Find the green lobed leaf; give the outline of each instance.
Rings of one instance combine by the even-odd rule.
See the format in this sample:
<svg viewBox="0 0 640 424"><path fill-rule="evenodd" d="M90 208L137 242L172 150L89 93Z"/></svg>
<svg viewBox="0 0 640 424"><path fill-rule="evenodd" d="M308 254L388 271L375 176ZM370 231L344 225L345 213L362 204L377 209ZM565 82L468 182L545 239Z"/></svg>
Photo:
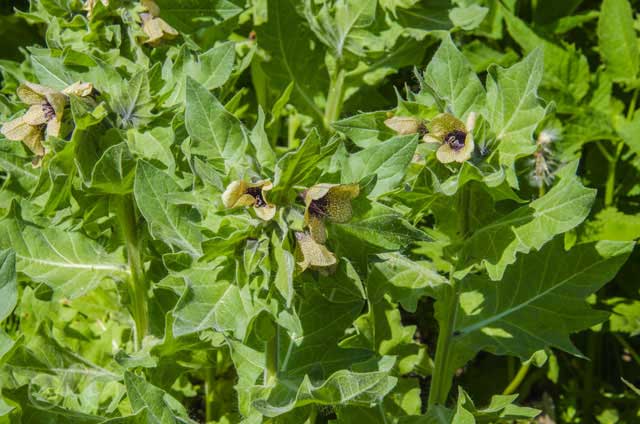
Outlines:
<svg viewBox="0 0 640 424"><path fill-rule="evenodd" d="M456 355L458 364L480 350L486 350L499 355L517 355L523 360L527 359L537 350L547 347L555 347L576 355L581 356L568 337L570 333L585 329L606 319L607 313L591 309L584 299L610 280L624 263L633 249L634 242L603 241L578 245L567 252L564 250L562 238L557 238L539 251L520 257L516 263L508 268L501 282L497 283L483 276L477 275L468 276L463 280L454 327L453 351ZM442 302L437 303L437 314L444 313Z"/></svg>
<svg viewBox="0 0 640 424"><path fill-rule="evenodd" d="M247 145L246 135L240 121L227 111L219 101L203 86L188 76L186 86L186 99L185 126L193 141L192 153L204 155L208 160L224 159L226 169L239 166Z"/></svg>
<svg viewBox="0 0 640 424"><path fill-rule="evenodd" d="M450 108L452 114L463 120L471 111L479 112L483 106L485 94L483 86L468 61L455 45L450 36L446 36L438 49L429 63L424 74L424 81Z"/></svg>
<svg viewBox="0 0 640 424"><path fill-rule="evenodd" d="M121 279L126 277L129 271L120 252L108 253L101 245L78 232L64 231L57 228L40 228L27 224L23 224L14 219L5 219L0 224L0 246L15 249L17 271L26 275L35 281L44 283L53 289L55 298L67 297L71 299L79 297L96 287L105 278Z"/></svg>
<svg viewBox="0 0 640 424"><path fill-rule="evenodd" d="M161 17L179 31L192 32L205 26L219 24L241 13L243 9L231 1L227 0L155 0L160 9Z"/></svg>
<svg viewBox="0 0 640 424"><path fill-rule="evenodd" d="M377 175L376 185L370 191L369 196L377 197L395 189L403 179L407 168L414 156L418 141L415 135L395 137L385 142L369 147L349 156L343 166L341 178L343 183L350 183L357 182L371 175Z"/></svg>
<svg viewBox="0 0 640 424"><path fill-rule="evenodd" d="M290 83L294 84L291 100L301 112L311 116L321 122L325 114L315 100L319 96L323 96L327 91L327 77L324 64L324 49L317 44L312 47L311 43L314 38L306 23L296 12L296 3L290 0L273 0L268 2L268 14L269 18L266 23L258 27L257 33L261 46L269 55L269 60L261 64L269 79L270 88L276 89L280 92L284 91Z"/></svg>
<svg viewBox="0 0 640 424"><path fill-rule="evenodd" d="M533 132L545 114L545 109L540 105L537 93L537 89L543 74L543 54L541 50L536 49L520 62L506 69L497 67L490 68L487 80L487 118L499 142L497 149L500 153L500 163L508 168L507 179L512 186L518 186L513 167L517 158L533 153L535 146L532 138Z"/></svg>
<svg viewBox="0 0 640 424"><path fill-rule="evenodd" d="M192 219L192 214L188 206L172 204L167 197L174 193L182 192L181 188L169 175L147 162L140 160L137 166L134 185L134 194L137 205L148 224L150 233L155 237L164 241L177 248L186 252L195 257L202 255L202 236Z"/></svg>
<svg viewBox="0 0 640 424"><path fill-rule="evenodd" d="M596 194L594 189L585 188L576 176L569 172L576 168L569 165L565 171L566 176L545 195L497 220L476 230L465 242L462 248L461 255L467 265L478 262L483 262L491 279L500 281L507 266L515 262L517 254L539 249L556 235L570 230L578 225L587 217Z"/></svg>
<svg viewBox="0 0 640 424"><path fill-rule="evenodd" d="M126 370L124 376L124 382L126 386L128 398L133 410L137 413L146 408L147 424L171 424L176 423L180 417L179 422L193 422L188 417L187 411L182 405L163 390L146 381L142 378Z"/></svg>

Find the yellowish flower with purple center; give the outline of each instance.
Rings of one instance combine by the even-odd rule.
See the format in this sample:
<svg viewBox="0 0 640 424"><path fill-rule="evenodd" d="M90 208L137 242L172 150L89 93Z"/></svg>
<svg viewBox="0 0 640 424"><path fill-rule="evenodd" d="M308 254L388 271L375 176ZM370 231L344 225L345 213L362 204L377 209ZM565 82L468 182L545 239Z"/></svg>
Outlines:
<svg viewBox="0 0 640 424"><path fill-rule="evenodd" d="M226 208L247 207L252 207L258 217L266 221L270 220L275 216L276 210L276 206L267 202L265 192L271 190L273 186L270 180L262 180L254 183L250 183L242 180L238 180L229 184L222 196L223 203Z"/></svg>
<svg viewBox="0 0 640 424"><path fill-rule="evenodd" d="M309 269L316 270L324 274L328 274L332 272L337 262L335 255L331 252L322 244L316 242L312 236L306 232L295 232L296 241L297 241L294 255L299 272Z"/></svg>
<svg viewBox="0 0 640 424"><path fill-rule="evenodd" d="M66 98L65 94L56 90L37 84L26 82L18 87L16 92L21 101L30 106L25 114L3 125L0 131L7 139L14 141L21 141L36 155L42 157L45 153L45 149L42 143L46 135L58 136L60 132L64 109L66 104Z"/></svg>
<svg viewBox="0 0 640 424"><path fill-rule="evenodd" d="M358 184L319 184L311 187L304 192L305 210L304 220L305 226L309 227L310 233L314 240L319 243L324 243L327 237L324 222L325 219L338 223L343 223L348 222L351 218L353 213L351 204L351 200L357 197L360 191Z"/></svg>
<svg viewBox="0 0 640 424"><path fill-rule="evenodd" d="M427 132L422 139L428 143L436 143L440 145L436 153L436 157L440 162L445 163L457 162L461 163L470 159L475 146L472 133L473 127L475 120L475 114L471 113L467 122L470 125L466 125L461 120L448 113L441 113L432 119L427 125Z"/></svg>

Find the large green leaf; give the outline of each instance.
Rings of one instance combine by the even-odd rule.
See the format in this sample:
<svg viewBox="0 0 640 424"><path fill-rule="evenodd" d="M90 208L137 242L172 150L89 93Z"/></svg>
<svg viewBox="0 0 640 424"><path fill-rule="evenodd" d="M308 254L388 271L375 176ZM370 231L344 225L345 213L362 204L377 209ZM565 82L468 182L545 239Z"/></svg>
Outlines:
<svg viewBox="0 0 640 424"><path fill-rule="evenodd" d="M385 253L377 255L377 261L373 262L369 275L369 298L380 298L384 293L388 293L393 301L400 303L405 310L412 312L416 312L418 301L424 296L437 297L441 286L448 284L447 279L438 273L434 268L433 264L425 261L412 260L398 253Z"/></svg>
<svg viewBox="0 0 640 424"><path fill-rule="evenodd" d="M569 334L582 330L605 320L609 314L589 307L584 299L613 278L627 259L634 246L634 242L620 242L604 241L579 245L566 252L561 238L557 238L541 250L520 257L516 263L508 268L501 282L497 283L481 275L470 275L461 282L462 289L456 307L452 353L456 351L457 361L464 361L480 350L486 350L499 355L517 355L523 360L527 359L537 350L547 347L555 347L576 355L581 355L569 338ZM437 302L437 314L444 314L444 302Z"/></svg>
<svg viewBox="0 0 640 424"><path fill-rule="evenodd" d="M606 66L606 70L613 76L614 80L629 83L637 79L640 68L640 50L638 46L638 39L635 32L633 20L633 10L628 0L603 0L598 25L598 42L599 51Z"/></svg>
<svg viewBox="0 0 640 424"><path fill-rule="evenodd" d="M216 25L221 23L241 13L243 9L231 1L227 0L157 0L156 2L160 9L161 17L178 30L186 32L192 32L205 26Z"/></svg>
<svg viewBox="0 0 640 424"><path fill-rule="evenodd" d="M205 52L199 55L194 57L184 45L171 67L167 66L163 67L163 78L174 83L165 85L166 90L170 93L166 103L168 105L181 104L185 101L186 95L187 76L193 79L209 90L217 88L223 85L229 78L233 70L235 59L235 47L233 42L225 42L217 45Z"/></svg>
<svg viewBox="0 0 640 424"><path fill-rule="evenodd" d="M223 268L218 261L210 264L199 264L177 275L185 281L186 289L176 306L173 314L175 318L173 329L174 335L179 336L209 329L213 329L233 335L236 339L243 340L252 319L260 312L260 308L253 303L248 286L241 288L230 283L222 272Z"/></svg>
<svg viewBox="0 0 640 424"><path fill-rule="evenodd" d="M450 108L452 114L462 119L471 111L479 112L483 106L485 94L483 86L468 61L455 45L450 36L447 35L429 63L424 74L424 81Z"/></svg>
<svg viewBox="0 0 640 424"><path fill-rule="evenodd" d="M125 194L132 191L134 176L135 165L136 163L126 143L122 142L112 146L107 149L96 163L92 171L91 178L91 187L106 193L121 194Z"/></svg>
<svg viewBox="0 0 640 424"><path fill-rule="evenodd" d="M153 236L193 256L198 256L202 254L201 240L202 236L192 219L191 208L184 205L177 205L170 202L169 195L182 192L180 186L167 174L145 161L138 161L134 185L134 192L136 203L149 226L149 230Z"/></svg>
<svg viewBox="0 0 640 424"><path fill-rule="evenodd" d="M332 140L323 146L319 134L314 130L304 139L302 143L296 150L288 152L280 158L276 164L274 183L274 197L281 196L285 196L290 199L296 196L290 191L294 185L299 186L310 185L316 182L317 178L321 175L322 171L318 166L319 162L334 152L338 145L337 140Z"/></svg>
<svg viewBox="0 0 640 424"><path fill-rule="evenodd" d="M545 110L540 104L537 94L537 90L543 75L543 54L541 50L536 49L520 62L506 69L497 67L491 68L487 79L487 117L499 143L497 148L500 153L500 163L508 167L507 179L512 186L518 186L513 167L516 159L534 152L535 146L532 136L535 129L545 114Z"/></svg>
<svg viewBox="0 0 640 424"><path fill-rule="evenodd" d="M341 254L350 258L364 260L367 254L398 250L405 248L411 243L415 241L428 239L425 233L417 229L404 219L393 209L376 202L371 202L365 199L356 199L353 203L354 216L349 222L342 224L332 224L329 228L329 241L334 233L340 242L336 247Z"/></svg>
<svg viewBox="0 0 640 424"><path fill-rule="evenodd" d="M274 385L252 386L253 406L266 416L276 416L310 403L320 404L365 405L380 401L396 383L396 379L388 374L395 361L389 356L375 360L371 352L363 349L345 349L338 347L338 342L344 337L344 332L361 312L364 301L360 290L347 288L357 286L357 276L350 265L342 263L334 277L323 280L316 288L310 280L302 282L304 292L299 305L299 326L287 326L286 331L278 325L277 332L277 377Z"/></svg>
<svg viewBox="0 0 640 424"><path fill-rule="evenodd" d="M269 79L270 88L275 88L282 92L292 81L294 85L291 100L301 112L312 116L321 121L324 115L323 111L315 99L327 92L328 80L324 63L324 49L319 44L311 45L314 40L313 34L306 25L305 21L296 13L296 2L289 0L273 0L268 2L268 21L257 29L261 47L269 53L269 60L261 64Z"/></svg>
<svg viewBox="0 0 640 424"><path fill-rule="evenodd" d="M467 264L481 262L485 264L489 276L495 280L501 279L506 267L516 261L516 255L521 252L525 253L539 249L556 235L570 230L578 225L587 217L596 194L594 189L585 188L571 171L575 169L575 166L568 166L564 173L565 177L545 195L497 220L476 230L470 238L466 240L461 253Z"/></svg>
<svg viewBox="0 0 640 424"><path fill-rule="evenodd" d="M239 120L225 110L223 105L204 87L188 76L186 86L186 101L185 124L193 143L192 152L206 156L209 160L224 159L226 169L239 166L247 144L246 134Z"/></svg>
<svg viewBox="0 0 640 424"><path fill-rule="evenodd" d="M164 391L148 382L143 378L136 375L126 370L124 376L124 380L127 390L128 398L132 408L136 413L146 408L147 424L172 424L178 422L185 422L192 423L185 408L179 402Z"/></svg>
<svg viewBox="0 0 640 424"><path fill-rule="evenodd" d="M373 0L352 0L338 1L333 4L327 3L322 4L319 10L314 10L312 2L305 0L305 16L316 36L331 49L336 57L342 59L345 49L359 55L363 54L358 42L363 36L362 32L375 21L377 1Z"/></svg>
<svg viewBox="0 0 640 424"><path fill-rule="evenodd" d="M589 65L585 56L571 46L564 48L546 40L539 36L521 20L509 12L505 11L505 19L509 33L528 54L540 46L544 46L544 73L542 83L542 90L544 97L548 96L557 102L561 108L574 107L588 93L590 80Z"/></svg>
<svg viewBox="0 0 640 424"><path fill-rule="evenodd" d="M402 180L408 166L413 158L417 144L417 136L398 136L386 142L372 146L349 156L343 168L342 177L342 183L351 183L360 181L366 177L373 175L377 176L376 182L369 195L375 197L386 193L397 187Z"/></svg>
<svg viewBox="0 0 640 424"><path fill-rule="evenodd" d="M6 219L0 223L0 246L15 250L17 270L35 281L43 283L51 287L56 298L66 297L71 299L81 296L94 288L105 278L125 279L129 271L121 252L108 253L101 245L78 232L66 231L55 228L39 228L32 225L23 224L13 219Z"/></svg>

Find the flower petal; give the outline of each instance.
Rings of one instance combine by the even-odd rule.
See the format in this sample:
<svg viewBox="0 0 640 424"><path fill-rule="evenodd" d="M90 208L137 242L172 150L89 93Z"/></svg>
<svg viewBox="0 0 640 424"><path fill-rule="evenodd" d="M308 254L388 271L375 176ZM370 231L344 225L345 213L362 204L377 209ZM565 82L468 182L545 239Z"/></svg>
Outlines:
<svg viewBox="0 0 640 424"><path fill-rule="evenodd" d="M26 82L17 87L16 93L22 102L26 104L33 105L39 104L46 99L46 94L53 90L41 85L28 82Z"/></svg>
<svg viewBox="0 0 640 424"><path fill-rule="evenodd" d="M297 242L295 255L297 263L302 272L308 268L320 268L331 267L337 263L336 257L325 246L314 241L314 239L307 233L296 232L295 235Z"/></svg>
<svg viewBox="0 0 640 424"><path fill-rule="evenodd" d="M420 128L421 122L415 118L409 117L395 116L384 121L385 125L390 128L397 132L398 134L403 135L414 134L419 132Z"/></svg>
<svg viewBox="0 0 640 424"><path fill-rule="evenodd" d="M63 89L62 93L66 95L74 95L80 97L86 97L92 94L93 90L93 85L90 83L85 83L78 81Z"/></svg>
<svg viewBox="0 0 640 424"><path fill-rule="evenodd" d="M223 203L226 208L232 208L238 206L237 203L239 199L243 196L247 187L245 181L238 180L230 183L222 195L222 199Z"/></svg>
<svg viewBox="0 0 640 424"><path fill-rule="evenodd" d="M57 117L47 122L46 133L48 136L52 136L57 137L60 135L61 126L61 122Z"/></svg>
<svg viewBox="0 0 640 424"><path fill-rule="evenodd" d="M313 200L317 200L323 197L328 193L330 189L338 185L339 184L332 184L324 183L322 184L318 184L313 186L306 190L305 195L305 204L308 206Z"/></svg>
<svg viewBox="0 0 640 424"><path fill-rule="evenodd" d="M337 223L343 223L348 222L351 218L353 213L351 204L351 200L359 195L359 184L345 184L343 185L338 185L330 189L327 195L327 217Z"/></svg>
<svg viewBox="0 0 640 424"><path fill-rule="evenodd" d="M30 125L37 126L41 125L47 122L47 118L42 105L41 104L37 104L31 106L28 110L23 116L24 121Z"/></svg>
<svg viewBox="0 0 640 424"><path fill-rule="evenodd" d="M325 243L327 238L326 229L322 218L317 216L313 214L305 214L305 223L309 228L310 234L315 241L319 243Z"/></svg>
<svg viewBox="0 0 640 424"><path fill-rule="evenodd" d="M266 221L273 219L276 213L276 206L271 204L267 204L266 206L260 207L255 207L253 208L257 216L263 220Z"/></svg>

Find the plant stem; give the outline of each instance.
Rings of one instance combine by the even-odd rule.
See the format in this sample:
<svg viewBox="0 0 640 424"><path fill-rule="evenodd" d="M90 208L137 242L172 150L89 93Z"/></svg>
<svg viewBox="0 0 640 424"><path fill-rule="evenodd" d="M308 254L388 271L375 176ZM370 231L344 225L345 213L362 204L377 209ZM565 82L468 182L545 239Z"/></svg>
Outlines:
<svg viewBox="0 0 640 424"><path fill-rule="evenodd" d="M344 93L344 83L346 72L337 63L337 71L331 81L327 97L327 101L325 109L324 120L325 127L330 130L331 124L339 118L342 106Z"/></svg>
<svg viewBox="0 0 640 424"><path fill-rule="evenodd" d="M616 148L616 152L610 161L605 189L605 196L604 203L606 208L613 205L615 190L615 179L616 169L617 163L621 155L624 146L623 142L618 141Z"/></svg>
<svg viewBox="0 0 640 424"><path fill-rule="evenodd" d="M148 331L148 286L140 253L140 249L137 230L137 220L133 197L129 193L128 195L116 196L116 213L126 244L126 250L130 272L129 289L131 300L131 311L135 324L135 328L134 347L136 351L140 350L142 342Z"/></svg>
<svg viewBox="0 0 640 424"><path fill-rule="evenodd" d="M212 365L212 366L205 368L205 422L207 423L212 421L216 418L214 415L214 407L215 393L214 384L216 376L216 367Z"/></svg>
<svg viewBox="0 0 640 424"><path fill-rule="evenodd" d="M452 265L450 270L448 291L440 302L448 302L444 310L446 316L440 321L440 325L436 348L435 360L429 394L428 403L429 407L436 404L444 404L448 396L453 376L450 369L451 349L452 340L453 340L458 307L459 288L454 276L456 267ZM471 194L466 186L462 186L459 190L458 204L459 216L459 229L460 237L463 241L469 231L469 207ZM463 264L466 259L463 257L458 257L458 261Z"/></svg>
<svg viewBox="0 0 640 424"><path fill-rule="evenodd" d="M445 310L447 315L441 322L437 342L434 367L429 391L428 406L430 407L437 404L444 404L447 398L450 386L450 381L452 377L449 367L449 363L451 355L450 351L457 311L458 296L456 282L453 276L455 271L453 265L450 274L449 293Z"/></svg>
<svg viewBox="0 0 640 424"><path fill-rule="evenodd" d="M526 362L528 363L523 363L518 371L515 376L503 392L503 395L508 395L514 393L518 388L526 376L528 372L530 367L530 363Z"/></svg>
<svg viewBox="0 0 640 424"><path fill-rule="evenodd" d="M544 196L546 192L546 187L545 189L544 181L541 181L540 184L538 192L538 196L539 198Z"/></svg>

